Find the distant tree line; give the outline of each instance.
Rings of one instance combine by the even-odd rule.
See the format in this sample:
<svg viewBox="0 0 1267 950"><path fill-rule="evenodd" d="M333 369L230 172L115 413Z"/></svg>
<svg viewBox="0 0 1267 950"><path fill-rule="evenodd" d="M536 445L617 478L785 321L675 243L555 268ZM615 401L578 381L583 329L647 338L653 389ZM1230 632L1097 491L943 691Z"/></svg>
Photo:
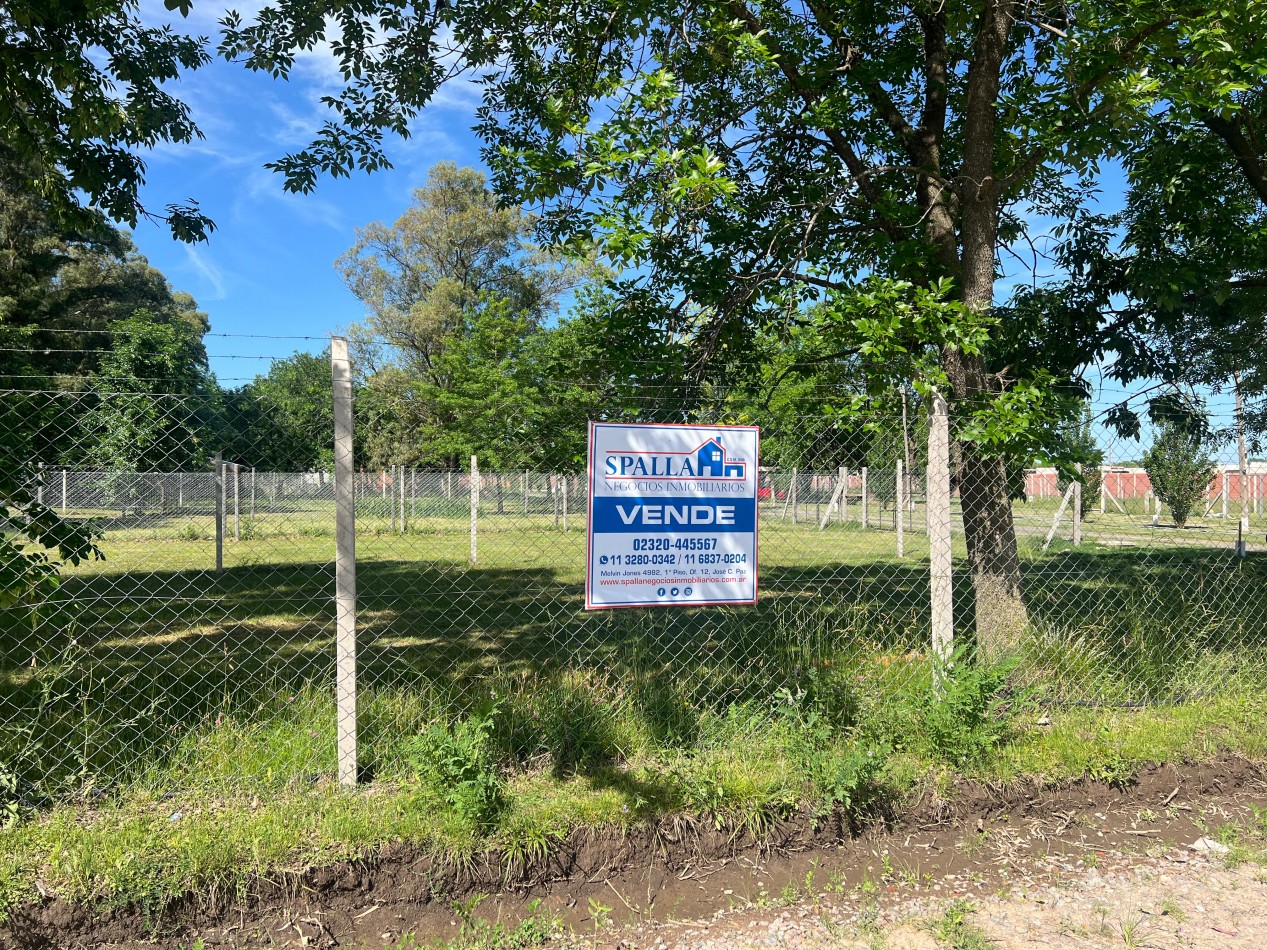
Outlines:
<svg viewBox="0 0 1267 950"><path fill-rule="evenodd" d="M396 222L364 226L335 266L365 307L365 318L347 331L353 343L357 460L364 467L464 468L475 453L488 469L579 471L583 466L590 419L761 424L763 464L806 471L871 466L881 483L900 457L912 473L923 466L927 425L921 395L909 385L880 381L860 356L843 352L815 319L759 331L701 363L698 338L646 321L647 300L630 299L601 268L561 259L532 244L533 218L518 209L499 206L480 172L441 163ZM329 470L333 454L329 351L293 353L244 386L224 388L210 371L204 340L210 322L190 295L178 291L136 251L128 236L99 217L88 230L68 230L28 192L0 189L0 224L9 252L0 281L3 386L16 397L4 400L5 446L14 461L115 471L203 470L217 451L230 461L266 470ZM1052 429L1051 451L1068 455L1079 451Z"/></svg>

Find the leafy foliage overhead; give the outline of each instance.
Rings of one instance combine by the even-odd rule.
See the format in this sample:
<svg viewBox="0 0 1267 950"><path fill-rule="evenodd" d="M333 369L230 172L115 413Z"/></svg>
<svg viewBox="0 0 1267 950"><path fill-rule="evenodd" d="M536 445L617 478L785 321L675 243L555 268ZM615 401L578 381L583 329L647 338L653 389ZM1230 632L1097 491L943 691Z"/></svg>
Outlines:
<svg viewBox="0 0 1267 950"><path fill-rule="evenodd" d="M136 0L107 0L85 3L74 0L17 0L0 5L0 67L5 75L0 102L0 165L19 169L18 188L44 199L55 218L70 228L90 223L94 215L81 201L132 227L142 216L165 221L175 239L191 242L205 240L214 225L193 203L169 203L161 212L145 208L138 193L146 171L140 152L163 142L186 143L200 136L187 106L162 87L185 72L207 63L206 38L181 35L169 27L144 26Z"/></svg>

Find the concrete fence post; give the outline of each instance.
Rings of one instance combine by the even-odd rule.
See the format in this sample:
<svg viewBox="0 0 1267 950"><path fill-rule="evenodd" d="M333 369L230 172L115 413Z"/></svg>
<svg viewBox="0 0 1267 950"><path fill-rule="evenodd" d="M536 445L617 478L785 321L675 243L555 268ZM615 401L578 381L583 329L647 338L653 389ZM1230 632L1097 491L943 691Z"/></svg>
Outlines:
<svg viewBox="0 0 1267 950"><path fill-rule="evenodd" d="M217 452L214 458L215 525L215 572L218 576L223 570L223 551L225 528L225 512L226 504L225 491L224 464L222 452Z"/></svg>
<svg viewBox="0 0 1267 950"><path fill-rule="evenodd" d="M474 566L477 562L477 527L480 485L480 479L478 467L477 456L472 454L470 462L470 563Z"/></svg>
<svg viewBox="0 0 1267 950"><path fill-rule="evenodd" d="M869 522L869 483L868 479L869 473L868 467L863 466L861 470L861 525L863 529L868 528Z"/></svg>
<svg viewBox="0 0 1267 950"><path fill-rule="evenodd" d="M1076 547L1081 544L1082 536L1082 494L1083 490L1082 477L1083 469L1081 463L1076 464L1077 478L1073 484L1072 508L1072 544Z"/></svg>
<svg viewBox="0 0 1267 950"><path fill-rule="evenodd" d="M235 542L240 541L240 472L241 466L237 463L232 463L233 477L233 502L234 524L234 536Z"/></svg>
<svg viewBox="0 0 1267 950"><path fill-rule="evenodd" d="M396 518L395 477L396 466L393 464L384 473L382 477L382 497L386 500L388 505L389 525L389 530L394 533L397 527ZM387 486L390 478L393 486L390 495L387 492Z"/></svg>
<svg viewBox="0 0 1267 950"><path fill-rule="evenodd" d="M899 458L896 462L895 479L895 527L897 556L900 558L904 557L904 526L905 504L904 491L905 481L903 460Z"/></svg>
<svg viewBox="0 0 1267 950"><path fill-rule="evenodd" d="M61 475L62 485L61 511L64 516L68 512L68 470L63 468Z"/></svg>
<svg viewBox="0 0 1267 950"><path fill-rule="evenodd" d="M928 466L927 470L926 503L930 560L930 596L932 649L939 663L937 673L939 686L953 652L953 568L948 410L945 398L935 391L929 406Z"/></svg>
<svg viewBox="0 0 1267 950"><path fill-rule="evenodd" d="M353 449L353 400L347 339L335 336L331 342L334 430L334 488L336 521L335 562L337 755L339 783L347 789L358 783L358 747L355 518L355 473Z"/></svg>

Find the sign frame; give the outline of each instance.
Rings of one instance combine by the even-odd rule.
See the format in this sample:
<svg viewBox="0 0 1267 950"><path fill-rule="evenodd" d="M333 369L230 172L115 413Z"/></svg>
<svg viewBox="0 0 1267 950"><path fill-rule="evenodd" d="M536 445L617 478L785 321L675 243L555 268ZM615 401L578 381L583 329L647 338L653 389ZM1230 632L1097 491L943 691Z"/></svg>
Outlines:
<svg viewBox="0 0 1267 950"><path fill-rule="evenodd" d="M587 449L587 481L586 560L584 594L586 610L599 610L650 607L751 606L759 601L759 569L760 468L759 464L760 442L760 427L751 425L716 425L685 423L623 423L591 421L589 425L589 439ZM597 589L595 557L595 490L598 477L596 433L599 428L647 430L659 429L702 430L717 433L732 431L750 433L753 441L753 456L751 460L752 506L752 528L751 596L740 599L687 600L659 598L652 600L605 603L594 596ZM688 501L708 496L682 495L683 500ZM747 530L733 533L747 536ZM692 530L684 525L685 532Z"/></svg>

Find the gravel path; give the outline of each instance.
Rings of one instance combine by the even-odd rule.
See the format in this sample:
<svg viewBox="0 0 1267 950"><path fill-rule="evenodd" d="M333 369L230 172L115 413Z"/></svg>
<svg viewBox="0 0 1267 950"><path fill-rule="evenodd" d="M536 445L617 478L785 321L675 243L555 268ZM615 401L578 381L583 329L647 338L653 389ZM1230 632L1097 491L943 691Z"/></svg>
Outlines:
<svg viewBox="0 0 1267 950"><path fill-rule="evenodd" d="M1020 948L1267 948L1267 871L1253 863L1229 868L1223 856L1195 853L1184 847L1146 854L1102 853L1093 867L1054 857L1014 870L1014 883L987 894L960 877L887 887L880 893L825 894L779 909L753 907L722 912L705 921L648 927L588 944L634 950L727 950L849 948L891 948L897 950L983 947Z"/></svg>

